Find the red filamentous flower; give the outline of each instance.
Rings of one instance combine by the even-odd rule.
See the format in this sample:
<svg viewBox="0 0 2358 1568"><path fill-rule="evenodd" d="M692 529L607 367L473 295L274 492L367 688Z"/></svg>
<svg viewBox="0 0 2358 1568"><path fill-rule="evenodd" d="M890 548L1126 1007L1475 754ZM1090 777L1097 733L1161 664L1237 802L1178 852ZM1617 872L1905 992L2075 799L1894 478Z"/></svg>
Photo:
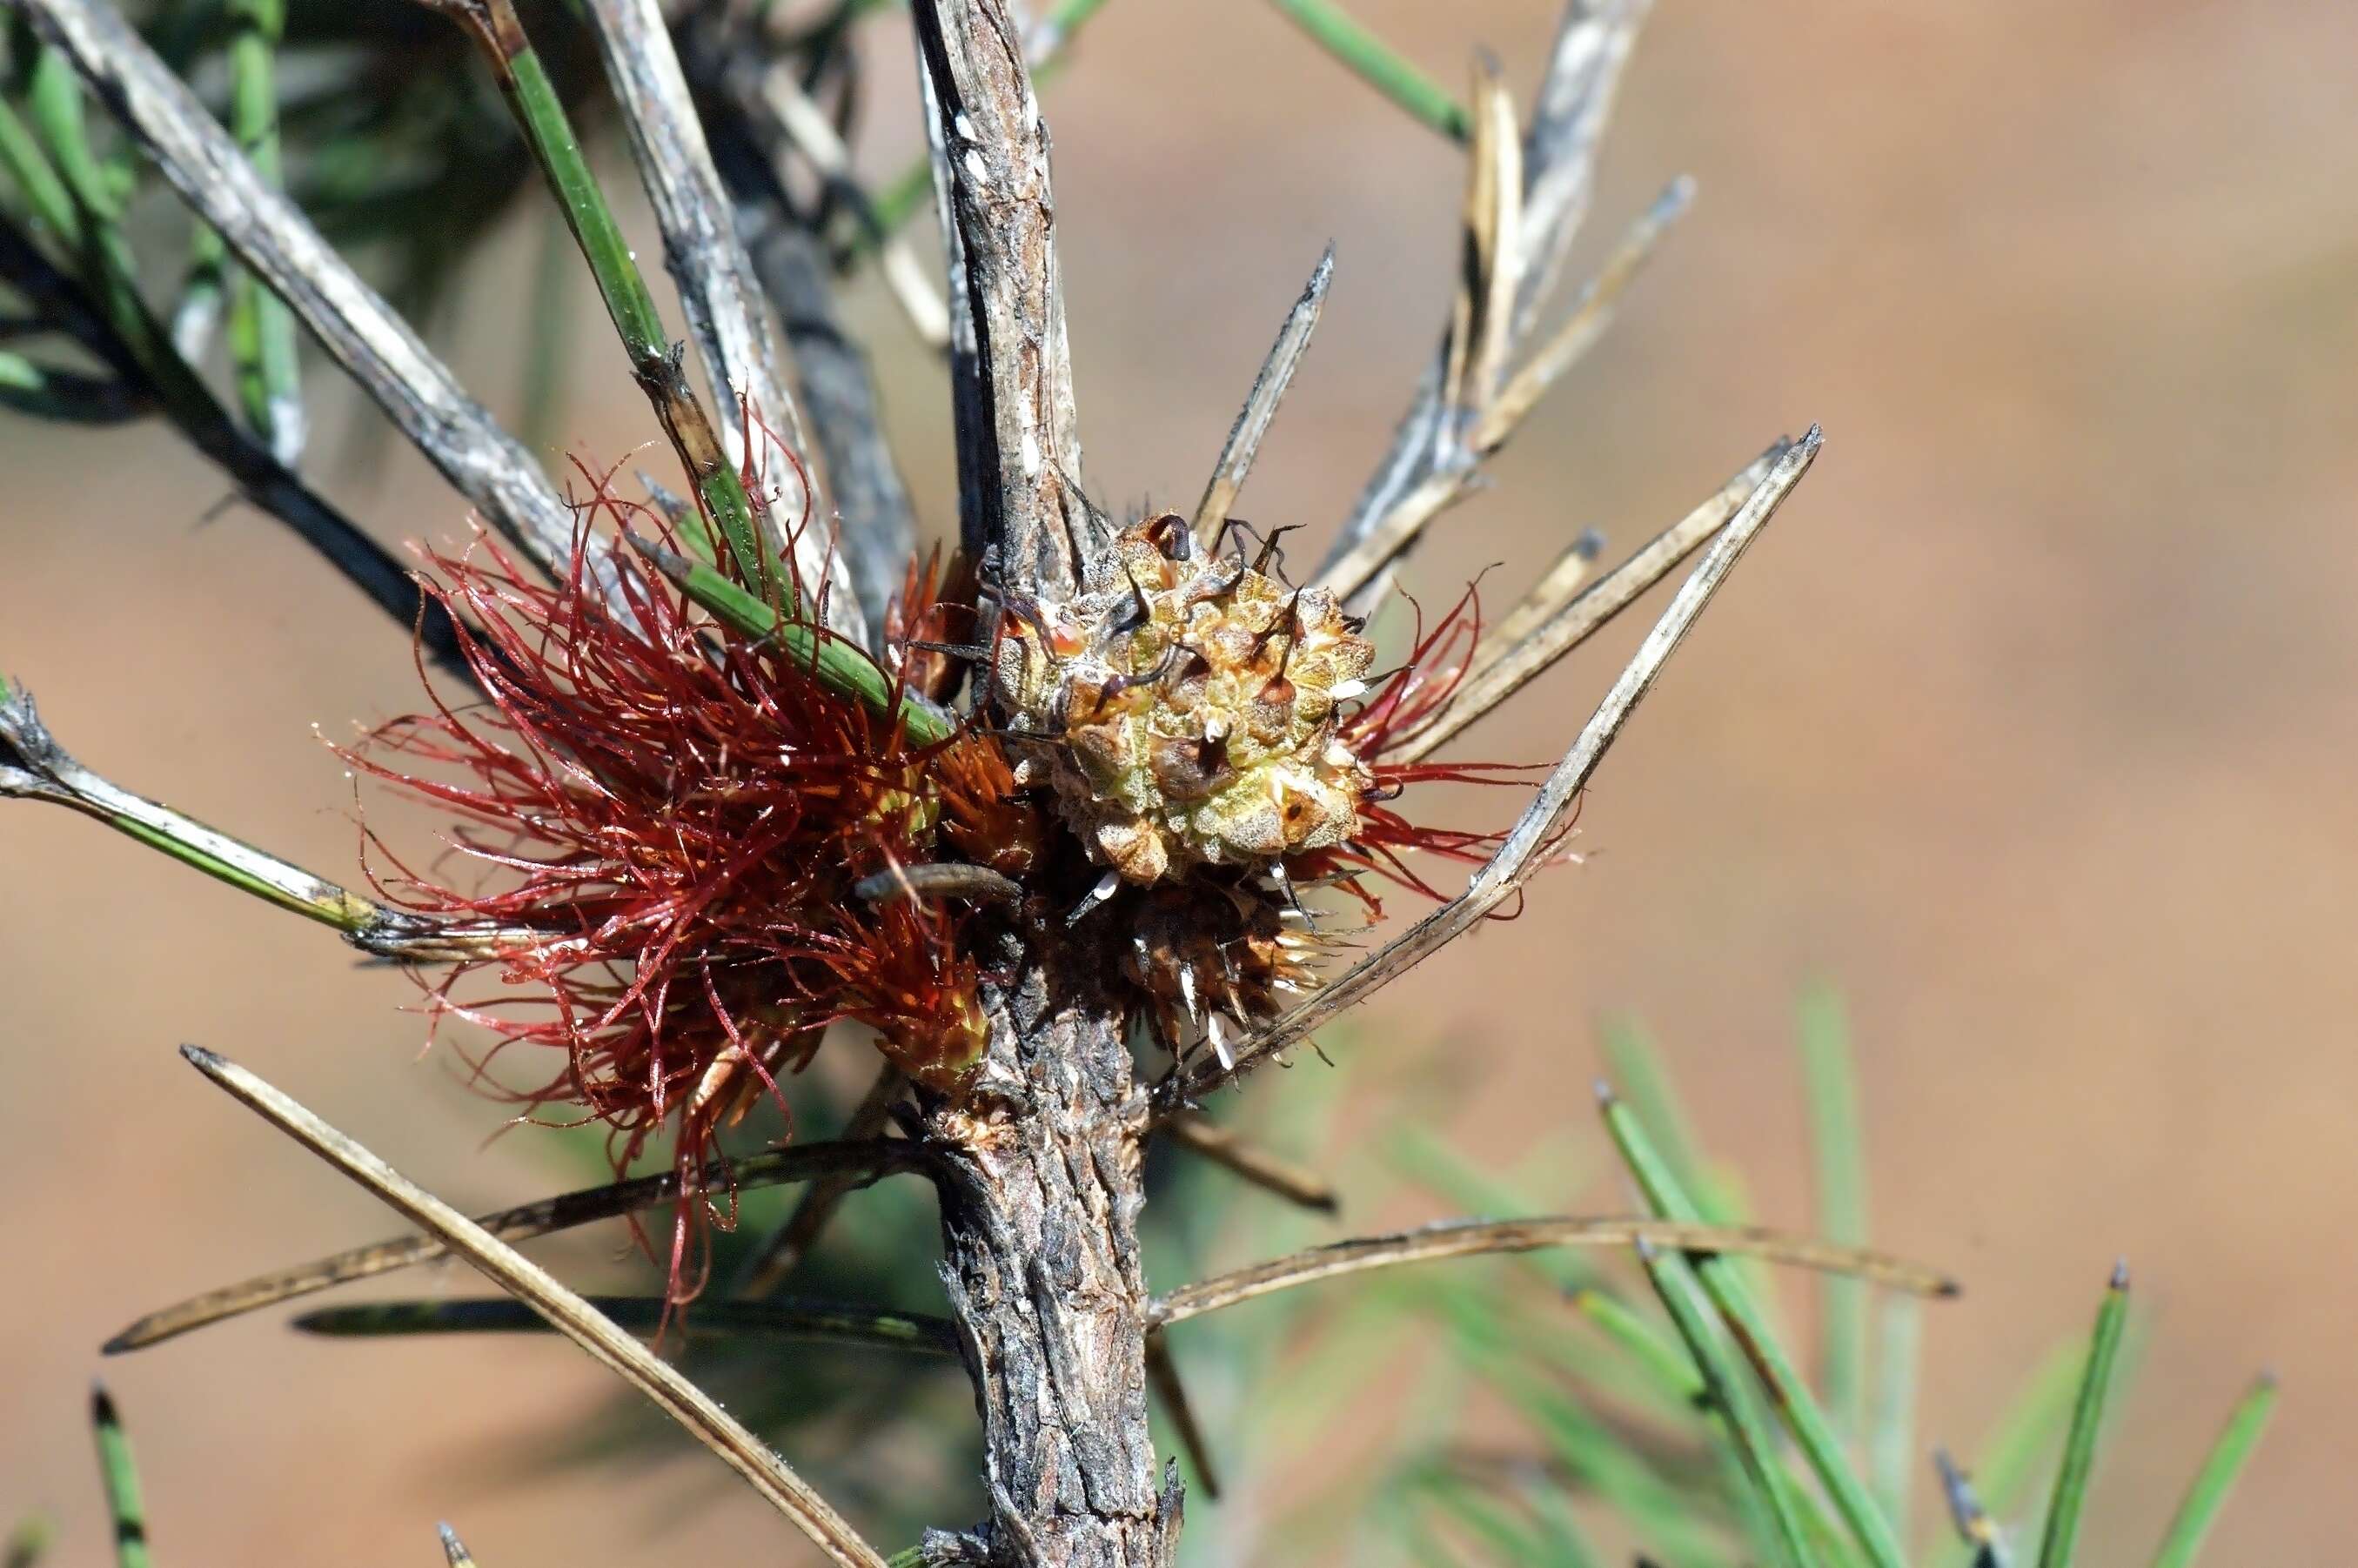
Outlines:
<svg viewBox="0 0 2358 1568"><path fill-rule="evenodd" d="M978 1057L987 1036L956 907L909 898L865 903L851 891L860 878L893 867L963 859L1017 871L1039 838L995 741L969 729L931 746L914 741L898 719L821 680L815 664L701 615L671 584L622 551L612 553L611 584L591 579L585 546L592 520L669 531L600 481L586 503L570 576L556 588L538 585L488 535L454 557L430 553L427 590L452 613L467 663L488 700L461 707L434 696L432 711L385 723L344 754L355 766L457 815L433 871L412 868L368 834L379 892L404 907L517 931L495 958L462 967L433 988L429 1008L481 1025L494 1044L471 1058L479 1080L515 1046L546 1047L557 1063L511 1097L534 1109L569 1105L605 1123L618 1170L668 1128L684 1188L671 1259L673 1292L683 1299L682 1260L714 1135L809 1059L827 1025L847 1019L872 1027L886 1055L916 1079L946 1088ZM902 605L900 625L924 632L930 604ZM469 995L470 974L494 969L497 994ZM472 863L472 876L444 873L450 860Z"/></svg>
<svg viewBox="0 0 2358 1568"><path fill-rule="evenodd" d="M1363 705L1339 727L1338 739L1363 761L1376 784L1358 803L1357 828L1347 845L1328 852L1331 872L1349 866L1378 872L1437 901L1446 897L1401 858L1401 850L1416 850L1465 864L1480 865L1498 847L1506 834L1436 827L1415 823L1390 805L1413 784L1432 783L1514 784L1538 771L1529 764L1475 762L1407 762L1385 761L1386 753L1406 745L1443 717L1458 693L1481 640L1482 620L1477 589L1471 586L1428 631L1420 604L1409 657L1377 683ZM1375 901L1355 884L1354 889L1373 906Z"/></svg>

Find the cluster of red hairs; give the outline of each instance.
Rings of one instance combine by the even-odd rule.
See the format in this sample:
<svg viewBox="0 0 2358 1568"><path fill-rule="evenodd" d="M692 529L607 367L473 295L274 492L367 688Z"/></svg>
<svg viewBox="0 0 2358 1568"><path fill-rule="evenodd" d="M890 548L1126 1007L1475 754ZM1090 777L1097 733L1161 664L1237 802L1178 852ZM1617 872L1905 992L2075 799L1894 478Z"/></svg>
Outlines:
<svg viewBox="0 0 2358 1568"><path fill-rule="evenodd" d="M962 951L957 907L912 898L862 901L853 884L893 866L1026 854L1038 837L995 741L971 729L921 745L898 719L822 681L817 664L701 615L670 582L623 550L611 555L611 581L593 578L579 546L565 582L540 586L492 538L479 535L462 554L428 554L427 591L449 611L483 700L458 706L435 694L431 710L381 726L346 754L356 766L454 815L445 853L422 868L367 839L379 892L404 907L511 931L495 958L462 967L434 988L430 1008L481 1025L493 1044L469 1057L479 1082L531 1108L575 1107L606 1125L618 1170L668 1129L685 1192L674 1228L673 1290L685 1296L680 1269L714 1136L809 1058L827 1025L847 1018L871 1026L892 1062L936 1087L954 1082L985 1044L974 961ZM593 520L669 535L662 520L599 482L580 510L582 546ZM523 1087L492 1084L518 1046L539 1063ZM930 634L931 602L903 602L895 618L908 634ZM936 573L912 574L912 594L930 595ZM494 970L493 995L472 994Z"/></svg>
<svg viewBox="0 0 2358 1568"><path fill-rule="evenodd" d="M1385 753L1406 744L1440 719L1458 693L1481 639L1482 621L1477 589L1471 586L1429 630L1418 605L1416 629L1407 658L1377 684L1362 706L1339 727L1338 737L1374 775L1375 788L1357 806L1357 829L1347 846L1320 853L1328 864L1301 868L1308 875L1357 869L1378 872L1439 902L1445 897L1401 857L1410 849L1466 864L1481 865L1502 840L1505 833L1442 828L1414 823L1390 805L1412 784L1433 783L1511 784L1533 772L1528 765L1476 762L1387 762ZM1353 889L1373 907L1374 900L1354 882Z"/></svg>

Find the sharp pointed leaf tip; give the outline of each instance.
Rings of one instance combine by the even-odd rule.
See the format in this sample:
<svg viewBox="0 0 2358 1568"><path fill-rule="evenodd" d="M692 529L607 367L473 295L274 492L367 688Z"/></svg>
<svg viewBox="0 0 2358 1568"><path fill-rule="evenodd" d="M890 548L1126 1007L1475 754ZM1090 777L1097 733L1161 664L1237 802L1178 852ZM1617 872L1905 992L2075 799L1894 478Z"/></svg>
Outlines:
<svg viewBox="0 0 2358 1568"><path fill-rule="evenodd" d="M227 1059L206 1048L193 1044L183 1044L179 1048L180 1054L191 1065L210 1075L216 1075L228 1065Z"/></svg>
<svg viewBox="0 0 2358 1568"><path fill-rule="evenodd" d="M686 557L662 545L633 531L622 530L622 536L629 545L668 577L685 577L692 568L692 563Z"/></svg>
<svg viewBox="0 0 2358 1568"><path fill-rule="evenodd" d="M2130 1276L2127 1260L2125 1256L2116 1260L2108 1282L2110 1289L2116 1292L2125 1292L2129 1289Z"/></svg>

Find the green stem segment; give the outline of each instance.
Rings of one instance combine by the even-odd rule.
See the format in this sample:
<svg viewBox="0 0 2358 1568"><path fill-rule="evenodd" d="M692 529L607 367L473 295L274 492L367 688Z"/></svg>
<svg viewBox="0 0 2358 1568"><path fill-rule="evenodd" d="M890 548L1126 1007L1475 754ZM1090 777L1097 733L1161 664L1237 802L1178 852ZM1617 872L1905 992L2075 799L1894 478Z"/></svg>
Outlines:
<svg viewBox="0 0 2358 1568"><path fill-rule="evenodd" d="M0 161L13 177L36 224L52 237L104 322L176 421L192 431L216 427L227 421L221 404L177 349L139 293L136 263L121 225L121 199L89 143L83 113L82 91L70 64L55 49L43 49L32 64L28 99L38 139L0 103Z"/></svg>
<svg viewBox="0 0 2358 1568"><path fill-rule="evenodd" d="M545 66L531 45L510 0L434 0L438 6L459 16L484 51L596 281L636 378L691 479L706 516L718 525L742 579L763 599L791 614L798 611L792 578L764 542L751 501L704 408L687 385L679 351L665 330L653 295L586 159Z"/></svg>
<svg viewBox="0 0 2358 1568"><path fill-rule="evenodd" d="M299 457L305 436L294 318L285 304L243 267L228 276L230 337L239 399L250 427L281 462L291 466ZM275 63L285 24L285 0L230 0L231 132L259 176L275 188L283 181Z"/></svg>
<svg viewBox="0 0 2358 1568"><path fill-rule="evenodd" d="M109 1392L101 1385L93 1390L92 1416L102 1479L112 1519L117 1568L151 1568L146 1514L132 1450Z"/></svg>
<svg viewBox="0 0 2358 1568"><path fill-rule="evenodd" d="M1710 1303L1692 1265L1685 1259L1641 1243L1638 1249L1650 1281L1701 1377L1706 1396L1719 1413L1746 1475L1768 1507L1780 1561L1790 1568L1809 1568L1812 1559L1803 1537L1794 1484L1779 1456L1771 1433L1751 1387L1733 1359L1711 1319Z"/></svg>
<svg viewBox="0 0 2358 1568"><path fill-rule="evenodd" d="M900 721L911 738L922 745L937 744L949 739L957 727L949 715L898 684L860 649L762 600L710 566L681 555L637 535L625 532L624 540L691 600L720 622L747 637L774 641L789 658L809 669L824 686Z"/></svg>
<svg viewBox="0 0 2358 1568"><path fill-rule="evenodd" d="M39 719L27 693L0 682L0 798L21 797L64 805L245 892L335 928L364 949L392 957L428 960L479 956L491 950L493 932L440 925L370 901L146 797L134 794L91 772L59 747Z"/></svg>
<svg viewBox="0 0 2358 1568"><path fill-rule="evenodd" d="M2128 1276L2125 1262L2116 1265L2098 1314L2047 1519L2039 1560L2039 1568L2068 1568L2073 1560L2079 1527L2101 1430L2104 1410L2127 1319Z"/></svg>
<svg viewBox="0 0 2358 1568"><path fill-rule="evenodd" d="M1822 1408L1781 1347L1762 1310L1729 1258L1716 1256L1696 1261L1694 1272L1736 1340L1751 1361L1813 1471L1874 1568L1904 1568L1894 1530L1853 1468ZM1605 1090L1600 1097L1607 1130L1650 1206L1664 1218L1695 1221L1702 1214L1628 1107Z"/></svg>

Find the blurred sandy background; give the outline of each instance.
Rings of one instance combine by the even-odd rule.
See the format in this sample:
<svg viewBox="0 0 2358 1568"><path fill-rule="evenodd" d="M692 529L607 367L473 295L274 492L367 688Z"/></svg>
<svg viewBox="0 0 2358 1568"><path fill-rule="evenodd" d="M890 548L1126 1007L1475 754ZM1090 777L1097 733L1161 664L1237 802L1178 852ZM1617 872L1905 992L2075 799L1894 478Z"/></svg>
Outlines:
<svg viewBox="0 0 2358 1568"><path fill-rule="evenodd" d="M1681 170L1703 193L1603 349L1539 416L1411 575L1433 598L1493 560L1516 588L1580 525L1634 546L1780 433L1823 422L1826 454L1610 758L1584 817L1589 865L1549 879L1526 918L1458 948L1380 999L1342 1070L1381 1076L1390 1052L1444 1040L1478 1083L1462 1130L1498 1152L1588 1116L1600 1012L1642 1013L1672 1053L1713 1143L1751 1177L1768 1218L1806 1224L1808 1166L1789 1022L1797 987L1825 975L1848 991L1865 1065L1878 1239L1963 1271L1970 1293L1930 1320L1929 1430L1970 1448L2017 1375L2085 1319L2113 1257L2131 1258L2155 1332L2093 1502L2094 1562L2142 1560L2212 1427L2255 1366L2279 1368L2288 1397L2210 1562L2320 1562L2345 1556L2358 1373L2350 1345L2358 1211L2357 866L2358 587L2358 14L2342 3L1735 7L1664 0L1628 81L1586 254ZM494 1119L415 1054L403 980L357 969L334 941L59 812L0 809L0 945L9 969L0 1151L13 1284L0 1315L0 1510L46 1507L78 1566L103 1553L81 1407L103 1333L182 1292L394 1229L381 1210L194 1078L170 1049L191 1039L235 1054L457 1199L508 1202L548 1184L548 1165L475 1141ZM1340 264L1321 333L1240 511L1330 527L1380 449L1441 322L1458 162L1249 0L1121 0L1048 96L1090 481L1110 501L1192 500L1276 321L1329 237ZM308 730L403 710L415 690L403 643L268 524L241 511L200 525L222 487L160 429L117 441L8 424L0 658L94 767L332 873L351 864L345 785ZM519 1492L485 1484L477 1460L521 1409L587 1407L602 1375L549 1342L341 1347L294 1338L271 1314L106 1368L138 1437L163 1560L422 1563L447 1516L495 1568L798 1550L748 1493L607 1476ZM1531 79L1555 6L1362 0L1354 9L1449 81L1479 41ZM951 514L946 402L895 319L861 293L908 474L936 526ZM1635 617L1471 742L1482 756L1553 757L1639 633ZM512 410L524 237L503 242L445 343L485 397ZM387 540L454 530L460 514L417 465L399 457L372 480L328 475L328 489ZM603 454L653 436L585 299L582 394L563 414L567 438ZM886 170L914 144L903 62L881 61L871 150Z"/></svg>

